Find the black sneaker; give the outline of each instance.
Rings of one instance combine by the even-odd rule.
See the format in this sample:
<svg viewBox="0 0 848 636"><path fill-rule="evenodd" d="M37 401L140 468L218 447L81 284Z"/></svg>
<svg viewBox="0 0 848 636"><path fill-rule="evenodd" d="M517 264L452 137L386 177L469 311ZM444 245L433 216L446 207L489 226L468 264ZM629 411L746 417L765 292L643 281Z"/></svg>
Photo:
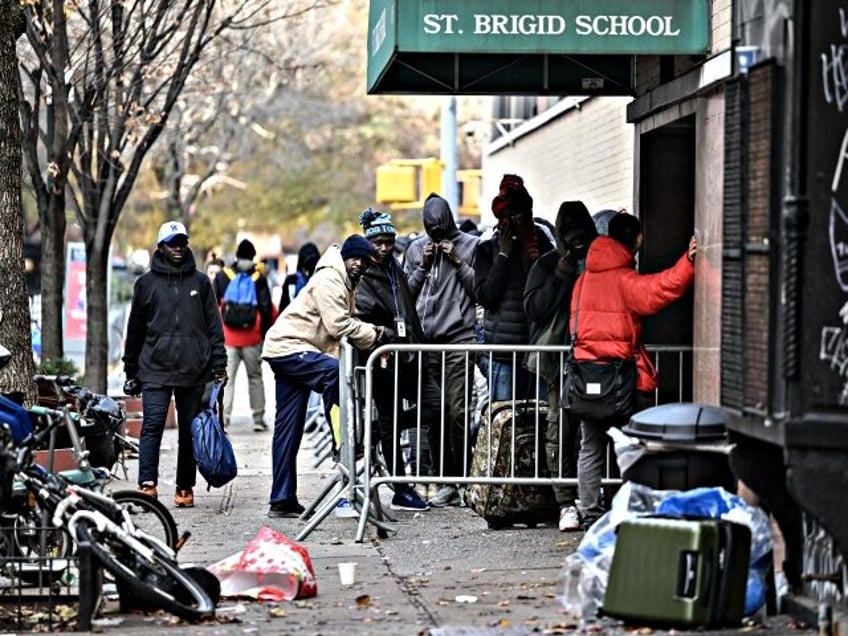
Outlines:
<svg viewBox="0 0 848 636"><path fill-rule="evenodd" d="M391 508L395 510L425 511L429 509L429 505L424 501L414 489L408 486L400 486L396 491L391 503Z"/></svg>
<svg viewBox="0 0 848 636"><path fill-rule="evenodd" d="M270 504L267 516L271 518L298 518L305 510L305 508L297 502L279 502Z"/></svg>
<svg viewBox="0 0 848 636"><path fill-rule="evenodd" d="M254 423L253 427L253 431L256 432L263 432L268 430L268 425L263 421L258 421Z"/></svg>

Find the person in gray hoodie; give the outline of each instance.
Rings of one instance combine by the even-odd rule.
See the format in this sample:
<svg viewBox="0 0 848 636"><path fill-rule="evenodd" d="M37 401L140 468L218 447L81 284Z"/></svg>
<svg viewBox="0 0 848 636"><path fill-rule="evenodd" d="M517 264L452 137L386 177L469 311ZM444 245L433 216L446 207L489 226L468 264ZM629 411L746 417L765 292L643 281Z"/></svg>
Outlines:
<svg viewBox="0 0 848 636"><path fill-rule="evenodd" d="M406 252L404 267L410 289L416 299L416 306L426 342L441 344L473 344L475 340L474 258L479 238L458 230L449 202L432 192L425 201L422 212L422 220L426 234L412 242ZM428 432L433 476L461 476L468 465L470 444L465 427L466 413L471 407L470 383L466 383L467 372L473 375L473 369L466 369L466 355L462 351L445 354L443 379L441 354L428 357L429 376L437 382L424 383L424 399L435 405L441 402L439 391L444 390L448 412L445 417L447 435L442 436L441 427L431 426ZM433 506L457 505L461 502L457 485L444 485L428 502ZM442 447L444 451L444 464L439 463Z"/></svg>

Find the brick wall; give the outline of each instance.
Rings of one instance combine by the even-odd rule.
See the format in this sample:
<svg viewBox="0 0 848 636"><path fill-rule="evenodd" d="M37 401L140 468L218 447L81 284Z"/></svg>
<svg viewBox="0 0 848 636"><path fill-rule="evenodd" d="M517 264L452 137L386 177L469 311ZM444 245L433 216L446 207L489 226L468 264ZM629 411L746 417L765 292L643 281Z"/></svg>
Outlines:
<svg viewBox="0 0 848 636"><path fill-rule="evenodd" d="M712 0L710 8L711 31L708 57L711 57L730 48L732 43L732 0ZM634 79L635 95L640 96L646 94L660 85L660 56L637 56L634 72ZM702 56L675 56L674 63L674 76L677 77L687 72L699 64L702 60Z"/></svg>
<svg viewBox="0 0 848 636"><path fill-rule="evenodd" d="M725 91L721 89L699 98L696 119L695 227L700 232L694 289L695 297L693 323L693 340L698 348L693 357L694 371L693 399L697 402L719 404L721 386L716 380L720 373L721 321L716 318L721 315L722 290L721 285L723 238L722 193L724 189L725 115Z"/></svg>
<svg viewBox="0 0 848 636"><path fill-rule="evenodd" d="M534 214L553 221L562 200L582 199L592 213L606 207L626 207L632 210L633 184L633 125L627 124L625 108L631 98L613 97L599 97L582 101L580 109L570 108L545 125L515 137L512 143L490 149L483 157L483 193L481 199L482 223L490 225L493 219L488 204L496 193L503 173L515 173L522 176L534 201Z"/></svg>
<svg viewBox="0 0 848 636"><path fill-rule="evenodd" d="M721 52L730 48L732 41L732 0L712 0L711 7L711 53L714 54Z"/></svg>

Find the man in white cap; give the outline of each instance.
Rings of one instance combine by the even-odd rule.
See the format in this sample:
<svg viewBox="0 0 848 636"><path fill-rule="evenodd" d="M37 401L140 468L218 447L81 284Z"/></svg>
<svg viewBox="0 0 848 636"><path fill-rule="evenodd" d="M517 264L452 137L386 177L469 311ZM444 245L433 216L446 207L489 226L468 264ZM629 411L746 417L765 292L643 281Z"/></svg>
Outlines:
<svg viewBox="0 0 848 636"><path fill-rule="evenodd" d="M185 225L171 220L160 227L150 270L136 280L132 299L123 360L126 377L124 392L128 395L143 395L143 417L139 454L139 491L158 497L158 471L161 440L171 399L175 400L179 427L175 503L179 507L194 506L193 488L196 480L196 466L193 453L191 422L203 407L202 400L207 383L212 380L226 382L226 357L221 319L214 290L207 275L197 269Z"/></svg>

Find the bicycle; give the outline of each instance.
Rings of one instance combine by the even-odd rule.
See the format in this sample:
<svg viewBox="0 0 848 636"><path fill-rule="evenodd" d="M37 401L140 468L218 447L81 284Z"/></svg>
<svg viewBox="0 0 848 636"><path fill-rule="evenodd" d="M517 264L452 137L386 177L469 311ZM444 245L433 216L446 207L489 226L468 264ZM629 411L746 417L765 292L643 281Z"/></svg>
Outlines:
<svg viewBox="0 0 848 636"><path fill-rule="evenodd" d="M218 591L211 594L204 588L210 584L206 577L198 577L180 568L176 557L177 551L163 541L137 527L127 509L110 496L69 483L58 475L47 471L33 463L32 450L28 445L21 445L14 454L13 474L25 487L30 496L38 501L56 528L64 528L78 546L85 546L96 560L117 582L122 601L126 598L168 611L184 620L195 621L214 615ZM58 424L55 419L46 427L32 436L36 443ZM11 450L3 449L4 464L8 464ZM189 535L184 533L177 544L184 543Z"/></svg>
<svg viewBox="0 0 848 636"><path fill-rule="evenodd" d="M48 529L44 515L37 505L37 500L29 496L23 483L18 479L12 489L12 500L7 512L2 515L2 529L7 531L6 539L8 556L31 558L45 557L66 558L71 554L71 544L60 530ZM29 408L30 413L47 422L43 436L30 435L19 445L33 451L41 444L41 440L59 425L59 420L64 424L71 441L71 446L78 468L57 473L58 477L70 484L103 492L105 486L111 479L111 474L104 469L92 467L88 459L88 451L82 449L76 426L79 415L66 409L60 410L39 406ZM156 498L138 491L126 489L111 492L112 499L124 508L132 518L135 526L158 538L171 548L176 548L180 537L176 523L170 511Z"/></svg>
<svg viewBox="0 0 848 636"><path fill-rule="evenodd" d="M123 430L126 418L122 406L108 395L95 393L76 383L72 377L63 375L35 375L33 380L38 390L37 405L58 409L68 405L82 416L81 424L82 436L90 453L90 461L97 466L102 466L113 470L116 464L120 465L126 479L127 473L125 461L126 451L138 454L138 443L124 434Z"/></svg>

